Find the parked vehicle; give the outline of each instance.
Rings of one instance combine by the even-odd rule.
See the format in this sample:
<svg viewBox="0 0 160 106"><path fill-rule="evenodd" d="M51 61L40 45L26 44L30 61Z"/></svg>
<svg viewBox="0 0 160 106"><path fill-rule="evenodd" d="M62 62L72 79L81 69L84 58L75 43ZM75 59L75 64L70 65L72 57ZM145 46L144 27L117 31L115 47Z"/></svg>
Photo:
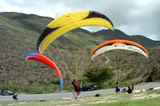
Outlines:
<svg viewBox="0 0 160 106"><path fill-rule="evenodd" d="M97 86L93 85L89 85L87 86L82 86L82 91L92 91L97 89Z"/></svg>
<svg viewBox="0 0 160 106"><path fill-rule="evenodd" d="M1 95L5 96L6 95L13 95L13 92L8 90L3 90L1 93Z"/></svg>

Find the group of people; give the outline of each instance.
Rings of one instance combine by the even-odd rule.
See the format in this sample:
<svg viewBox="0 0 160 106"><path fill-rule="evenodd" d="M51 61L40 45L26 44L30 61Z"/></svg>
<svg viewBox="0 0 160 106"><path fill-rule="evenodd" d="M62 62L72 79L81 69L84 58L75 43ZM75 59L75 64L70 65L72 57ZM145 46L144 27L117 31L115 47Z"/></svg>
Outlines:
<svg viewBox="0 0 160 106"><path fill-rule="evenodd" d="M73 84L74 88L72 92L75 98L78 99L79 99L82 88L82 84L79 84L77 80L75 79L72 80L72 86ZM121 92L124 93L132 94L131 93L133 92L134 88L134 84L132 82L132 86L128 86L128 90L125 88L123 88ZM120 89L119 84L120 83L116 82L115 87L115 92L118 93L120 92ZM16 100L18 100L17 96L18 96L15 92L13 95L13 99Z"/></svg>
<svg viewBox="0 0 160 106"><path fill-rule="evenodd" d="M133 93L134 89L134 84L131 85L133 86L128 86L128 94L129 94Z"/></svg>
<svg viewBox="0 0 160 106"><path fill-rule="evenodd" d="M78 81L77 82L74 78L72 82L72 83L74 87L73 92L72 92L76 99L79 99L82 86L82 84L79 84ZM131 86L128 86L128 89L124 88L123 88L121 92L124 93L128 93L129 94L133 93L134 89L134 84L133 82ZM116 93L120 93L120 89L119 84L120 83L116 82L115 87L115 91Z"/></svg>
<svg viewBox="0 0 160 106"><path fill-rule="evenodd" d="M133 93L134 89L134 84L133 82L131 86L128 86L128 90L125 88L123 88L121 92L124 93L128 93L129 94ZM117 81L115 87L115 92L118 93L120 92L119 83Z"/></svg>

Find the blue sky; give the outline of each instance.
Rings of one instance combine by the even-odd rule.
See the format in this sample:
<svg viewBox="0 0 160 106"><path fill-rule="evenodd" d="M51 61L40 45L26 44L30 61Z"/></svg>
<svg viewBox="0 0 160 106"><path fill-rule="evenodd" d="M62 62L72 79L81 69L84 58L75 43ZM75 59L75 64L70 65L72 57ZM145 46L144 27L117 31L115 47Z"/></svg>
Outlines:
<svg viewBox="0 0 160 106"><path fill-rule="evenodd" d="M88 10L97 11L102 13L109 17L110 19L113 23L116 29L119 29L125 33L129 35L142 35L154 40L160 40L160 29L159 31L160 25L160 19L159 21L160 13L160 0L0 0L0 12L19 12L29 14L36 14L42 16L46 16L50 17L55 18L67 13L77 11ZM104 28L102 27L84 27L87 29L91 31L96 31Z"/></svg>

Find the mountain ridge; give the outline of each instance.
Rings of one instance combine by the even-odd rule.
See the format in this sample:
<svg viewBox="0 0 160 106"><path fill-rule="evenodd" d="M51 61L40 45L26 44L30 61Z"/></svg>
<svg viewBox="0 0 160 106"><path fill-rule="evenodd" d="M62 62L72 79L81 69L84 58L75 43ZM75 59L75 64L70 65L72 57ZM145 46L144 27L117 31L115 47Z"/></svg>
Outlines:
<svg viewBox="0 0 160 106"><path fill-rule="evenodd" d="M98 38L102 38L104 42L105 41L115 39L119 39L130 40L139 43L144 46L148 48L158 46L160 46L160 41L156 41L148 38L142 35L127 35L127 34L123 32L118 29L115 29L114 32L108 29L98 30L100 31L95 32L91 32L87 30L80 28L79 28L77 29L71 31L69 31L73 33L72 34L77 32L78 31L88 34L92 35L93 36ZM53 18L48 17L40 16L33 14L28 14L12 12L1 12L0 15L18 23L18 25L22 26L24 28L31 30L33 30L38 33L42 33L44 29L49 22L53 20ZM34 19L35 21L32 20ZM37 23L40 22L42 23ZM148 42L150 43L145 43ZM44 21L41 21L42 20Z"/></svg>

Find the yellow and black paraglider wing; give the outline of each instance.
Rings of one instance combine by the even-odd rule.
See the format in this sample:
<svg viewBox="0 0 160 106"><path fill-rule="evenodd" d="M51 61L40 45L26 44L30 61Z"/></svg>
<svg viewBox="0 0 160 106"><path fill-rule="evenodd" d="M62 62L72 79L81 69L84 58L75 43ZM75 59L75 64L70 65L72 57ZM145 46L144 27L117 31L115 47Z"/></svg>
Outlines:
<svg viewBox="0 0 160 106"><path fill-rule="evenodd" d="M108 28L112 30L114 30L114 28L113 24L110 20L109 18L108 18L104 15L98 12L92 11L80 11L78 12L74 12L66 14L57 18L48 24L47 27L40 36L37 43L37 48L39 52L40 53L42 54L49 45L60 36L69 31L80 27L87 26L103 26Z"/></svg>

